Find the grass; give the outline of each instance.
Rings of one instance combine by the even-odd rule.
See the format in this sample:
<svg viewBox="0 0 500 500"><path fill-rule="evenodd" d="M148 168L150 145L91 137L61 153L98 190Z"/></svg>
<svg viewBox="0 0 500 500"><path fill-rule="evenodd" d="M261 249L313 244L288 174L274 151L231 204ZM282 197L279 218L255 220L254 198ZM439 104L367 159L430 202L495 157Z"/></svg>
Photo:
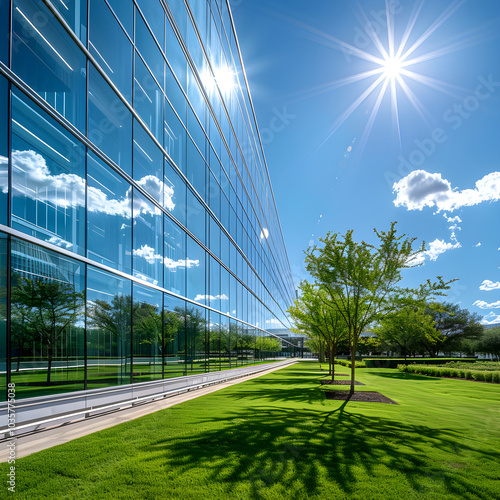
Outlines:
<svg viewBox="0 0 500 500"><path fill-rule="evenodd" d="M270 374L70 442L16 461L16 498L140 499L325 499L500 499L500 452L497 445L500 440L500 390L499 386L468 381L440 379L385 369L362 369L356 378L367 385L361 389L379 391L400 404L361 403L326 400L318 381L328 375L313 362L302 362ZM8 464L1 464L0 473L6 474Z"/></svg>

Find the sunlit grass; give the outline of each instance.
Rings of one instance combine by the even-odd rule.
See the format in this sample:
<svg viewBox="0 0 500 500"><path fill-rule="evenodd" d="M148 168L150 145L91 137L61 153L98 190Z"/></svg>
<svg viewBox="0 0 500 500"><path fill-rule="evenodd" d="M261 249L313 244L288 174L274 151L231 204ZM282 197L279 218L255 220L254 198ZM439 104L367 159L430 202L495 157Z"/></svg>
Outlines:
<svg viewBox="0 0 500 500"><path fill-rule="evenodd" d="M16 490L18 498L87 498L278 499L342 498L365 499L491 499L500 497L500 453L496 444L500 441L500 387L468 381L440 379L408 374L389 369L365 369L357 371L357 379L367 385L361 389L378 391L400 404L360 403L325 400L319 380L327 375L315 362L304 362L255 379L33 455L16 461ZM1 472L6 473L6 464L2 464Z"/></svg>

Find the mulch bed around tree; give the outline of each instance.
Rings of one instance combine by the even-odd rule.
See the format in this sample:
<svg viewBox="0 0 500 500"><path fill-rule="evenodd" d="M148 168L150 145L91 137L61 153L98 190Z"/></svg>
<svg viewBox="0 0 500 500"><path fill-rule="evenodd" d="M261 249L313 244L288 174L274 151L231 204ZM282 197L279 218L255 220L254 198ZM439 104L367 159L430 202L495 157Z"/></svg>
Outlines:
<svg viewBox="0 0 500 500"><path fill-rule="evenodd" d="M323 384L327 384L331 383L331 378L327 378L329 379L324 379L320 380L320 382L323 386ZM337 373L336 372L335 377L339 376L343 377L346 376L350 376L347 374L341 373Z"/></svg>
<svg viewBox="0 0 500 500"><path fill-rule="evenodd" d="M350 385L352 381L348 380L333 380L335 381L329 380L321 380L321 384L324 385ZM362 383L361 382L355 381L355 385L366 385Z"/></svg>
<svg viewBox="0 0 500 500"><path fill-rule="evenodd" d="M327 399L341 400L345 400L363 402L374 402L392 404L398 405L399 404L378 392L364 391L357 391L349 398L349 391L340 390L338 391L324 391Z"/></svg>

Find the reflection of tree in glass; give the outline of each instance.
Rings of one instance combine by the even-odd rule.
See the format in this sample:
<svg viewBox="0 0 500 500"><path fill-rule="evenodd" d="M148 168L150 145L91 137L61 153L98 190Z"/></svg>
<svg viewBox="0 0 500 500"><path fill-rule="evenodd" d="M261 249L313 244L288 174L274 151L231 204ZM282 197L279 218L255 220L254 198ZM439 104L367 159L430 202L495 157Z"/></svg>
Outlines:
<svg viewBox="0 0 500 500"><path fill-rule="evenodd" d="M138 338L140 344L149 344L155 346L161 344L162 332L162 321L161 314L157 312L157 307L146 302L134 303L133 310L134 337Z"/></svg>
<svg viewBox="0 0 500 500"><path fill-rule="evenodd" d="M46 281L29 279L18 275L13 277L13 285L11 295L12 309L17 320L22 319L22 327L33 333L46 348L48 364L47 371L47 384L51 384L51 369L55 349L65 329L75 324L83 308L83 292L76 292L73 284L60 281Z"/></svg>
<svg viewBox="0 0 500 500"><path fill-rule="evenodd" d="M181 327L184 316L184 309L177 309L174 311L169 311L165 308L163 312L164 335L163 352L167 353L170 346L174 341Z"/></svg>
<svg viewBox="0 0 500 500"><path fill-rule="evenodd" d="M115 295L110 302L98 299L88 305L87 312L89 322L89 326L102 329L111 333L117 342L118 348L118 358L125 357L125 362L124 369L126 374L127 368L127 354L130 354L127 348L130 338L132 299L130 295Z"/></svg>
<svg viewBox="0 0 500 500"><path fill-rule="evenodd" d="M204 356L205 352L205 329L206 321L204 312L194 307L186 309L186 323L188 347L186 354L187 356L191 357L191 361L196 358L196 354L202 351Z"/></svg>
<svg viewBox="0 0 500 500"><path fill-rule="evenodd" d="M13 300L11 306L11 334L12 350L17 351L17 363L16 372L19 372L20 368L20 363L23 353L24 348L27 343L36 339L36 333L28 319L28 309L24 304L20 304L17 300ZM13 299L15 294L13 293Z"/></svg>

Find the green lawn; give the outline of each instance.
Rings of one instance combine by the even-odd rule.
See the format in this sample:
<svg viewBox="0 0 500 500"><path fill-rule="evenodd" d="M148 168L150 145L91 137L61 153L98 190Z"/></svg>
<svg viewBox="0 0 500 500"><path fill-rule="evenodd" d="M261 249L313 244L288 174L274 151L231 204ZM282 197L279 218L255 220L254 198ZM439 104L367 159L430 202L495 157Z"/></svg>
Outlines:
<svg viewBox="0 0 500 500"><path fill-rule="evenodd" d="M303 362L270 374L30 456L16 462L16 498L163 499L364 499L500 499L500 387L496 385L407 374L388 369L358 369L357 380L366 384L356 389L379 391L400 404L361 403L326 400L318 381L326 376L317 363ZM7 465L2 463L1 473L6 474Z"/></svg>

